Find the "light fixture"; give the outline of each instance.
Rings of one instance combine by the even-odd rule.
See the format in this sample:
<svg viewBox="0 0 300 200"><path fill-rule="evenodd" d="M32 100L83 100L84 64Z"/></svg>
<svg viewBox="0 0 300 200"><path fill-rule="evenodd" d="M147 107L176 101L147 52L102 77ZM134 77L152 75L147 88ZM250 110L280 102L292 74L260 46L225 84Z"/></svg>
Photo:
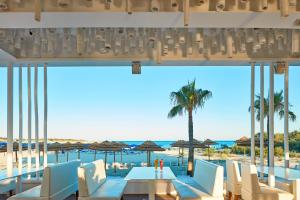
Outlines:
<svg viewBox="0 0 300 200"><path fill-rule="evenodd" d="M131 0L126 0L126 11L128 14L132 14L132 9Z"/></svg>
<svg viewBox="0 0 300 200"><path fill-rule="evenodd" d="M7 10L8 8L8 4L7 0L0 0L0 9L3 10Z"/></svg>
<svg viewBox="0 0 300 200"><path fill-rule="evenodd" d="M204 4L205 2L205 0L195 0L195 5L200 6Z"/></svg>
<svg viewBox="0 0 300 200"><path fill-rule="evenodd" d="M224 10L225 8L225 0L217 0L216 5L216 11L218 11L219 12Z"/></svg>
<svg viewBox="0 0 300 200"><path fill-rule="evenodd" d="M289 4L288 0L280 0L280 6L281 16L283 17L287 17L289 14Z"/></svg>
<svg viewBox="0 0 300 200"><path fill-rule="evenodd" d="M300 45L299 41L300 37L299 32L297 30L293 30L292 33L292 54L295 55L299 55L300 46L298 45Z"/></svg>
<svg viewBox="0 0 300 200"><path fill-rule="evenodd" d="M160 9L160 4L159 0L151 0L151 11L154 12L158 12Z"/></svg>
<svg viewBox="0 0 300 200"><path fill-rule="evenodd" d="M278 62L274 64L275 70L275 74L284 74L285 72L286 66L286 62Z"/></svg>
<svg viewBox="0 0 300 200"><path fill-rule="evenodd" d="M139 61L132 61L132 74L141 74L141 62Z"/></svg>
<svg viewBox="0 0 300 200"><path fill-rule="evenodd" d="M239 0L240 3L244 4L248 3L248 0Z"/></svg>
<svg viewBox="0 0 300 200"><path fill-rule="evenodd" d="M65 8L69 6L70 2L70 0L57 0L57 3L59 7Z"/></svg>
<svg viewBox="0 0 300 200"><path fill-rule="evenodd" d="M178 7L178 3L177 0L171 0L171 8L173 8L173 9Z"/></svg>
<svg viewBox="0 0 300 200"><path fill-rule="evenodd" d="M300 19L296 19L294 22L294 26L300 26Z"/></svg>
<svg viewBox="0 0 300 200"><path fill-rule="evenodd" d="M261 0L261 5L263 10L269 9L268 8L268 0Z"/></svg>

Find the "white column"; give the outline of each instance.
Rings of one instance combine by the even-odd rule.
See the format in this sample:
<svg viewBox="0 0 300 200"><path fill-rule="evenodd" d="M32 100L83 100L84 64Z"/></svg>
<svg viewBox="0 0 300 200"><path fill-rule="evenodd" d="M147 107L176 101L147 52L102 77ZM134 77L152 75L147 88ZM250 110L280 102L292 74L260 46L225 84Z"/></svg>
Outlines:
<svg viewBox="0 0 300 200"><path fill-rule="evenodd" d="M270 72L269 95L269 152L269 163L270 167L274 167L274 67L272 63L270 66Z"/></svg>
<svg viewBox="0 0 300 200"><path fill-rule="evenodd" d="M40 164L39 161L39 131L38 108L38 74L38 64L35 64L34 69L34 102L35 120L35 153L36 165L36 169L39 169Z"/></svg>
<svg viewBox="0 0 300 200"><path fill-rule="evenodd" d="M270 71L269 96L269 168L270 168L268 176L268 182L270 186L274 187L275 185L275 179L273 167L274 167L274 67L272 63L270 66Z"/></svg>
<svg viewBox="0 0 300 200"><path fill-rule="evenodd" d="M19 68L19 154L18 158L19 160L18 165L19 171L21 171L23 166L22 165L23 155L22 151L23 135L23 114L22 97L22 65L20 65Z"/></svg>
<svg viewBox="0 0 300 200"><path fill-rule="evenodd" d="M255 63L251 63L251 163L254 164L255 164L255 117L254 106L255 88Z"/></svg>
<svg viewBox="0 0 300 200"><path fill-rule="evenodd" d="M289 168L289 67L287 62L286 64L284 80L284 151L285 167L288 168Z"/></svg>
<svg viewBox="0 0 300 200"><path fill-rule="evenodd" d="M28 95L28 152L27 161L27 165L29 172L31 169L31 157L32 159L31 150L31 68L30 64L28 64L27 71L27 77Z"/></svg>
<svg viewBox="0 0 300 200"><path fill-rule="evenodd" d="M7 175L12 175L13 167L13 66L11 63L7 68Z"/></svg>
<svg viewBox="0 0 300 200"><path fill-rule="evenodd" d="M48 103L47 86L47 64L44 64L44 167L48 166L47 165L47 125L48 109Z"/></svg>
<svg viewBox="0 0 300 200"><path fill-rule="evenodd" d="M264 64L261 64L260 69L260 103L260 165L263 166L264 164L264 116L265 118L264 113Z"/></svg>

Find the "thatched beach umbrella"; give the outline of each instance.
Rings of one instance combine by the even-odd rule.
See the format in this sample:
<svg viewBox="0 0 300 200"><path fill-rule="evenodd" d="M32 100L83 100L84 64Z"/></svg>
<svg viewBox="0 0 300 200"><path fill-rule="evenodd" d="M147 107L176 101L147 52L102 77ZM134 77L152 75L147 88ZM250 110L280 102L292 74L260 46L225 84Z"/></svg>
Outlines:
<svg viewBox="0 0 300 200"><path fill-rule="evenodd" d="M62 150L62 144L61 144L57 142L53 143L50 143L48 147L48 151L54 151L55 153L56 158L56 162L57 164L59 160L58 159L58 152Z"/></svg>
<svg viewBox="0 0 300 200"><path fill-rule="evenodd" d="M115 165L116 161L116 151L120 151L122 154L122 146L124 145L118 142L113 142L115 141L111 142L111 151L113 151L113 157L114 169L114 173L116 173L116 163Z"/></svg>
<svg viewBox="0 0 300 200"><path fill-rule="evenodd" d="M165 151L165 149L163 148L151 141L146 141L140 145L136 147L135 146L135 150L140 151L146 151L147 153L147 164L148 168L150 166L151 154L152 151Z"/></svg>
<svg viewBox="0 0 300 200"><path fill-rule="evenodd" d="M73 149L77 149L78 156L77 157L79 160L80 158L80 151L84 149L85 149L85 145L83 143L79 142L72 144L73 148Z"/></svg>
<svg viewBox="0 0 300 200"><path fill-rule="evenodd" d="M189 141L179 140L170 145L173 147L178 147L179 149L179 157L181 157L182 161L182 165L183 165L184 149L185 148L189 148ZM196 148L206 148L206 146L202 143L199 141L195 139L193 139L193 146L194 150ZM182 152L180 154L180 150L181 148ZM179 158L178 160L178 166L179 164Z"/></svg>
<svg viewBox="0 0 300 200"><path fill-rule="evenodd" d="M124 148L128 148L129 146L130 145L123 143L125 142L112 142L113 146L120 150L121 164L123 161L122 155L122 151Z"/></svg>
<svg viewBox="0 0 300 200"><path fill-rule="evenodd" d="M177 147L178 149L178 166L180 165L179 162L180 156L182 160L182 165L183 163L183 159L184 149L186 145L186 141L182 140L179 140L171 144L171 147Z"/></svg>
<svg viewBox="0 0 300 200"><path fill-rule="evenodd" d="M250 147L251 145L251 138L246 138L248 137L244 136L239 139L235 141L237 146L243 147L244 153L244 157L246 154L246 147ZM255 146L258 146L259 148L260 144L260 139L257 137L255 137ZM265 138L264 143L264 147L268 147L268 142Z"/></svg>
<svg viewBox="0 0 300 200"><path fill-rule="evenodd" d="M97 151L99 147L99 143L97 142L95 142L89 145L89 149L94 150L94 160L95 162L96 158Z"/></svg>
<svg viewBox="0 0 300 200"><path fill-rule="evenodd" d="M215 145L217 143L209 139L207 139L203 142L203 146L204 145L208 147L208 158L210 161L210 147L211 145Z"/></svg>
<svg viewBox="0 0 300 200"><path fill-rule="evenodd" d="M66 153L67 159L66 159L68 163L69 159L69 151L74 149L74 147L72 143L68 142L64 143L62 145L62 151L65 151Z"/></svg>
<svg viewBox="0 0 300 200"><path fill-rule="evenodd" d="M251 146L251 138L248 138L244 136L239 139L235 141L238 147L239 146L247 147ZM255 146L260 146L260 139L256 137L255 140ZM268 141L266 140L264 140L264 146L267 147L268 145Z"/></svg>
<svg viewBox="0 0 300 200"><path fill-rule="evenodd" d="M15 153L16 162L18 162L18 154L17 153L19 149L19 145L18 142L13 142L13 150Z"/></svg>

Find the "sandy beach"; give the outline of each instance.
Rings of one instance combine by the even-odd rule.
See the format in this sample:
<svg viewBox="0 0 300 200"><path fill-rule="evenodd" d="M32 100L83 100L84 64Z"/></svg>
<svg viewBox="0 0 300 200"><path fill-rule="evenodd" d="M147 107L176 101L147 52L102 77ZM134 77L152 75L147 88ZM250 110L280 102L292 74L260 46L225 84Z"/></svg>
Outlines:
<svg viewBox="0 0 300 200"><path fill-rule="evenodd" d="M187 164L187 159L188 151L184 149L184 154L183 158L178 156L178 148L170 148L163 152L153 152L151 155L151 163L153 163L155 159L163 159L166 166L178 166L178 163L180 166ZM124 164L132 166L142 166L146 164L146 153L142 152L128 150L123 152L121 156L120 152L116 152L115 155L116 163L122 163L122 165L117 164L117 168L120 168L124 166ZM216 161L220 161L230 159L245 162L250 162L250 157L246 155L226 154L219 152L211 153L210 160ZM65 162L68 160L73 160L78 159L78 152L74 150L69 152L59 153L58 158L59 162ZM80 160L83 162L90 162L94 160L95 156L95 152L88 150L83 150L80 154ZM195 159L203 159L208 160L208 156L203 154L203 152L195 149ZM0 166L3 170L6 166L6 153L0 153ZM48 152L48 163L56 163L56 157L54 152ZM300 158L290 158L290 164L291 168L293 168L300 163ZM107 162L110 167L114 161L114 156L113 152L108 152ZM283 166L283 159L276 157L275 160L275 166ZM104 159L104 152L98 151L96 155L96 159ZM25 166L27 162L27 151L23 151L23 162ZM16 155L14 152L14 163L17 167ZM33 151L32 156L32 163L34 164L35 160ZM260 165L259 157L256 158L256 163ZM41 160L43 159L42 155L43 153L41 151ZM267 161L265 158L265 165ZM20 155L17 156L20 158Z"/></svg>

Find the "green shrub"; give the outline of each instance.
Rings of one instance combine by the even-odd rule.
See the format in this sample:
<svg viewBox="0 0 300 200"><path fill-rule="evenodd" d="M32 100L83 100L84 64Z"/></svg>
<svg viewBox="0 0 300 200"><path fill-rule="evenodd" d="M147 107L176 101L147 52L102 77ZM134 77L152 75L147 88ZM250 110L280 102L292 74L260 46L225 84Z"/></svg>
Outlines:
<svg viewBox="0 0 300 200"><path fill-rule="evenodd" d="M274 156L281 157L283 156L283 148L281 147L275 147L274 153L276 155Z"/></svg>

